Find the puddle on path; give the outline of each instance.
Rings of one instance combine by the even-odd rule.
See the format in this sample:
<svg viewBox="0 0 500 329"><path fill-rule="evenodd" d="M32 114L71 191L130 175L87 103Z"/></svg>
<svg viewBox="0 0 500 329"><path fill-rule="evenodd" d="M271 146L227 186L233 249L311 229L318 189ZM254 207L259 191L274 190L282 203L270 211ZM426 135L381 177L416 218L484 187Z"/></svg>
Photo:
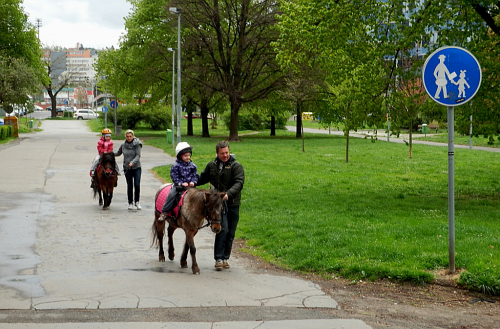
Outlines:
<svg viewBox="0 0 500 329"><path fill-rule="evenodd" d="M15 289L21 291L26 297L40 297L45 295L44 289L41 285L42 278L36 275L35 268L41 262L41 258L35 253L34 248L36 241L38 226L37 220L42 217L49 215L53 204L50 196L37 193L11 194L0 193L0 200L2 200L0 207L0 285Z"/></svg>

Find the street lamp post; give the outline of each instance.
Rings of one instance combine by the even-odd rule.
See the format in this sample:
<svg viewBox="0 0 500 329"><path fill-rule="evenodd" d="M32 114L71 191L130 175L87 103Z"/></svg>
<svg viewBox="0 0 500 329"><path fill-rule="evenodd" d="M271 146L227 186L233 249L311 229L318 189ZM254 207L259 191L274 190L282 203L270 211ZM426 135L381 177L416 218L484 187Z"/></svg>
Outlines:
<svg viewBox="0 0 500 329"><path fill-rule="evenodd" d="M178 15L178 45L177 49L178 53L177 60L177 143L181 142L181 33L180 35L181 27L181 8L171 7L169 9L170 12Z"/></svg>
<svg viewBox="0 0 500 329"><path fill-rule="evenodd" d="M174 123L175 117L175 49L173 48L168 48L168 51L171 51L173 55L172 62L172 125L171 130L172 148L175 148L175 140L174 135L175 121Z"/></svg>

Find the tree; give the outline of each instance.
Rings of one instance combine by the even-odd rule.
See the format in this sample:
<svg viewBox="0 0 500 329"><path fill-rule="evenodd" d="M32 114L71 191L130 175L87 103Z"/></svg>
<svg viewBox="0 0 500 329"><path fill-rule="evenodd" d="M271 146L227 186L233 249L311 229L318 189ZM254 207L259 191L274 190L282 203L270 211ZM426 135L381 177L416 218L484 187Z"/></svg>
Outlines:
<svg viewBox="0 0 500 329"><path fill-rule="evenodd" d="M0 105L5 102L11 104L22 104L28 102L28 94L39 90L39 86L43 78L43 69L39 44L34 27L29 23L19 0L4 0L0 6L0 49Z"/></svg>
<svg viewBox="0 0 500 329"><path fill-rule="evenodd" d="M276 54L271 43L277 39L277 32L274 26L276 21L275 17L278 12L278 2L274 0L255 1L251 0L224 0L211 2L194 0L179 1L182 12L183 25L189 33L183 33L184 44L187 49L203 49L203 58L208 56L210 65L205 67L205 74L209 74L212 78L210 84L195 76L189 77L201 84L206 84L212 89L225 95L229 100L231 114L229 140L233 141L238 140L238 114L242 104L265 98L273 91L282 87L284 81L280 68L276 61ZM208 63L205 59L200 63Z"/></svg>
<svg viewBox="0 0 500 329"><path fill-rule="evenodd" d="M44 86L51 100L51 116L52 118L56 117L57 103L57 96L60 91L69 84L73 74L66 70L66 57L64 51L55 51L48 49L45 51L44 61L46 69L46 76L49 78L45 81Z"/></svg>

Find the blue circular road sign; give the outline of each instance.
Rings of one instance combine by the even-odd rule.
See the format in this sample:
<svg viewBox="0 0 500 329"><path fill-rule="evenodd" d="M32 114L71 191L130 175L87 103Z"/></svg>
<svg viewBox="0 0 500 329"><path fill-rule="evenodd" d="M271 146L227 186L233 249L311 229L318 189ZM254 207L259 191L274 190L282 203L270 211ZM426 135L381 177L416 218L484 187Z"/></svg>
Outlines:
<svg viewBox="0 0 500 329"><path fill-rule="evenodd" d="M482 72L478 61L470 52L462 48L453 46L439 48L426 58L422 73L424 86L429 96L436 102L445 106L456 106L464 104L473 98L479 89L482 78Z"/></svg>
<svg viewBox="0 0 500 329"><path fill-rule="evenodd" d="M114 109L118 107L118 103L115 101L111 101L110 103L110 107Z"/></svg>
<svg viewBox="0 0 500 329"><path fill-rule="evenodd" d="M102 112L105 113L109 112L108 111L108 107L107 106L103 106L102 108Z"/></svg>

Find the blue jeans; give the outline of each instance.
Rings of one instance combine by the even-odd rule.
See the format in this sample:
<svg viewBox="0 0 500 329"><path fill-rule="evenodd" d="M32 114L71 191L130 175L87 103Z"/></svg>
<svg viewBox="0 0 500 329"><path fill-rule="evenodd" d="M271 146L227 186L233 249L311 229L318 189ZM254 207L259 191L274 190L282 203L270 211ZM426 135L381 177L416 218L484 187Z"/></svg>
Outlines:
<svg viewBox="0 0 500 329"><path fill-rule="evenodd" d="M142 170L140 167L136 169L127 169L125 172L125 176L127 184L127 189L128 203L132 205L133 201L138 202L139 202L140 194L140 183Z"/></svg>
<svg viewBox="0 0 500 329"><path fill-rule="evenodd" d="M214 246L214 260L228 260L230 257L233 242L239 219L239 206L235 206L227 207L227 212L224 213L222 217L221 230L218 234L216 234Z"/></svg>

